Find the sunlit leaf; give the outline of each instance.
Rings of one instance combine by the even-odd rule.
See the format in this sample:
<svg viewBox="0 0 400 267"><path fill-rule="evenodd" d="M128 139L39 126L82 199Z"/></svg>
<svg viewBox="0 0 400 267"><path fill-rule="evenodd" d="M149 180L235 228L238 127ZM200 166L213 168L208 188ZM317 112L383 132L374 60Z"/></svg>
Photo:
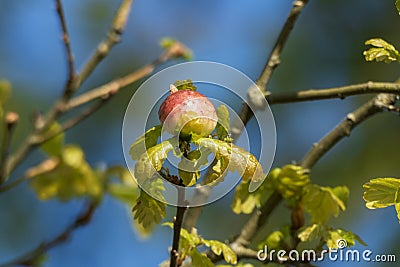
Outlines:
<svg viewBox="0 0 400 267"><path fill-rule="evenodd" d="M197 88L193 83L191 79L186 79L188 80L178 80L174 82L174 86L179 90L187 90L196 91L197 89Z"/></svg>
<svg viewBox="0 0 400 267"><path fill-rule="evenodd" d="M223 254L224 258L224 259L227 263L236 264L237 262L237 257L235 253L233 251L228 245L216 240L204 240L204 244L208 247L217 255L221 255L221 253Z"/></svg>
<svg viewBox="0 0 400 267"><path fill-rule="evenodd" d="M55 122L54 123L50 125L49 129L45 132L45 135L49 135L53 136L54 134L59 133L49 140L45 142L40 146L43 151L48 155L50 156L54 156L58 157L61 156L63 147L64 145L64 132L61 132L61 127L59 123Z"/></svg>
<svg viewBox="0 0 400 267"><path fill-rule="evenodd" d="M193 249L190 255L192 259L192 267L213 267L215 266L212 262L204 253L200 253L197 249Z"/></svg>
<svg viewBox="0 0 400 267"><path fill-rule="evenodd" d="M230 125L230 121L229 112L226 106L224 105L220 105L216 110L217 115L218 119L216 130L219 140L225 140L229 135Z"/></svg>
<svg viewBox="0 0 400 267"><path fill-rule="evenodd" d="M255 182L259 181L265 177L261 165L255 157L255 156L243 149L233 144L229 143L219 140L208 138L200 138L194 141L197 145L208 148L214 153L216 158L219 159L223 158L228 165L228 170L233 172L233 171L237 170L242 177L242 179L246 182L251 180Z"/></svg>
<svg viewBox="0 0 400 267"><path fill-rule="evenodd" d="M161 135L162 126L158 124L158 126L153 127L148 130L141 136L131 145L129 154L130 154L133 160L137 160L146 150L146 148L149 149L157 144L158 139Z"/></svg>
<svg viewBox="0 0 400 267"><path fill-rule="evenodd" d="M268 249L281 249L282 247L282 243L285 238L285 236L283 232L279 231L275 231L273 232L267 236L267 238L259 244L258 248L260 249L264 249L265 245L266 247L267 245Z"/></svg>
<svg viewBox="0 0 400 267"><path fill-rule="evenodd" d="M232 210L237 214L242 213L249 214L253 212L254 208L260 208L267 200L273 192L273 187L271 183L270 179L267 178L263 183L257 190L250 193L248 188L250 183L242 182L237 186L232 204Z"/></svg>
<svg viewBox="0 0 400 267"><path fill-rule="evenodd" d="M395 207L397 214L397 216L400 224L400 187L399 187L396 192L395 199Z"/></svg>
<svg viewBox="0 0 400 267"><path fill-rule="evenodd" d="M172 150L178 146L176 139L172 138L154 146L150 148L140 156L135 166L134 173L136 180L141 184L147 179L151 178L156 172L161 170L163 164L168 155L168 152Z"/></svg>
<svg viewBox="0 0 400 267"><path fill-rule="evenodd" d="M380 208L384 208L395 204L396 194L400 187L400 179L392 178L377 178L371 180L362 186L365 191L363 196L366 203L367 208L371 209Z"/></svg>
<svg viewBox="0 0 400 267"><path fill-rule="evenodd" d="M311 226L305 227L301 229L297 235L301 242L297 245L296 249L300 251L307 249L319 250L323 245L324 243L324 237L326 233L325 227L323 225L319 224L312 224Z"/></svg>
<svg viewBox="0 0 400 267"><path fill-rule="evenodd" d="M268 176L268 179L270 179L274 185L277 191L286 199L296 198L300 197L304 187L310 183L310 180L308 175L308 171L304 169L300 166L294 165L286 165L281 168L276 168L271 171Z"/></svg>
<svg viewBox="0 0 400 267"><path fill-rule="evenodd" d="M327 233L325 240L328 247L328 248L333 249L348 247L353 246L355 245L355 241L365 246L368 245L363 241L362 241L360 237L352 232L341 229L331 229L333 230L328 230Z"/></svg>
<svg viewBox="0 0 400 267"><path fill-rule="evenodd" d="M385 63L389 63L395 61L399 61L400 59L400 55L399 53L394 46L380 38L372 38L374 39L367 40L364 44L373 46L374 47L369 49L363 52L364 56L367 61L371 61L375 60L379 62L380 61L384 61Z"/></svg>
<svg viewBox="0 0 400 267"><path fill-rule="evenodd" d="M152 196L163 199L162 192L164 188L162 181L159 179L154 179L150 188L150 192L151 196L141 189L139 197L136 201L136 203L132 210L134 216L134 220L139 224L145 229L152 229L156 225L160 223L162 219L166 216L166 203L160 201Z"/></svg>
<svg viewBox="0 0 400 267"><path fill-rule="evenodd" d="M40 200L47 200L52 198L56 198L62 201L67 201L73 198L89 196L97 199L101 197L103 189L102 182L86 161L83 151L78 146L68 145L63 150L60 158L51 158L45 161L41 164L28 170L26 174L30 178L30 183Z"/></svg>
<svg viewBox="0 0 400 267"><path fill-rule="evenodd" d="M393 205L395 206L396 212L400 224L400 179L394 178L377 178L371 180L363 185L364 193L363 197L366 202L366 207L370 209L383 208Z"/></svg>
<svg viewBox="0 0 400 267"><path fill-rule="evenodd" d="M191 186L195 184L200 177L200 173L199 169L196 165L196 161L192 161L182 157L181 161L178 164L178 170L179 176L185 186Z"/></svg>
<svg viewBox="0 0 400 267"><path fill-rule="evenodd" d="M307 212L312 215L312 222L317 223L325 223L331 216L338 217L340 210L344 211L346 209L346 205L342 200L348 190L346 187L337 187L336 190L328 187L323 187L313 184L311 184L305 188L305 192L303 196L302 201ZM341 199L335 193L339 192Z"/></svg>
<svg viewBox="0 0 400 267"><path fill-rule="evenodd" d="M176 39L168 37L163 37L160 42L160 46L164 49L169 49L174 46L174 45L178 43L178 41ZM188 49L186 49L182 56L185 60L191 60L192 58L192 52Z"/></svg>
<svg viewBox="0 0 400 267"><path fill-rule="evenodd" d="M400 0L396 0L395 5L399 14L400 14Z"/></svg>

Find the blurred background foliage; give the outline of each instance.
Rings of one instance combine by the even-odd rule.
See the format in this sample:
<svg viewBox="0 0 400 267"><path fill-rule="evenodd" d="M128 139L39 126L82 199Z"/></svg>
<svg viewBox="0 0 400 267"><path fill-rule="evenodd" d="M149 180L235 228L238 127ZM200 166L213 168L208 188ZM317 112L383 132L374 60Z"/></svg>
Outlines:
<svg viewBox="0 0 400 267"><path fill-rule="evenodd" d="M162 37L170 36L179 40L192 49L195 60L209 60L228 64L240 70L253 79L257 78L291 7L292 1L273 0L265 1L250 0L186 1L136 0L122 41L83 86L82 91L93 88L153 61L162 51L158 44ZM274 92L293 91L312 88L324 88L368 81L393 81L400 76L399 64L366 63L362 54L365 40L375 37L380 37L400 48L400 19L392 1L364 0L326 0L310 2L301 15L282 55L281 64L276 71L268 89ZM31 128L33 112L46 110L60 94L65 80L66 69L58 22L53 1L2 0L0 4L0 78L9 80L13 87L13 95L6 105L7 110L17 111L21 116L11 148L15 148ZM399 118L385 112L365 122L318 163L311 175L313 182L328 186L347 185L350 190L349 209L331 223L358 233L374 253L395 253L400 257L398 242L400 234L395 212L391 208L372 211L366 209L362 196L362 184L374 177L398 177L400 173L398 135L400 128ZM132 221L126 206L107 197L97 211L89 226L76 230L69 242L50 250L46 266L155 266L167 258L171 237L170 229L161 226L145 241L132 230ZM12 190L0 195L0 263L14 258L58 234L78 213L82 204L78 199L64 204L55 200L40 202L26 183ZM280 166L301 159L308 149L352 110L369 97L363 96L349 99L278 105L272 107L277 125L278 144L274 166ZM142 80L123 90L102 109L89 119L67 133L66 142L79 144L86 153L86 160L93 166L124 164L121 143L121 129L124 112L130 98ZM119 1L112 0L64 1L68 25L77 65L81 66L107 32ZM225 240L240 229L245 216L237 216L230 210L233 193L206 207L198 224L199 232L206 238ZM273 215L265 228L268 233L291 219L281 206ZM40 152L34 152L14 174L17 178L31 165L39 163L45 156ZM323 262L321 266L335 266L341 263ZM174 211L170 208L167 212L167 218L172 218ZM157 69L161 69L178 62L170 62ZM346 262L346 266L358 264Z"/></svg>

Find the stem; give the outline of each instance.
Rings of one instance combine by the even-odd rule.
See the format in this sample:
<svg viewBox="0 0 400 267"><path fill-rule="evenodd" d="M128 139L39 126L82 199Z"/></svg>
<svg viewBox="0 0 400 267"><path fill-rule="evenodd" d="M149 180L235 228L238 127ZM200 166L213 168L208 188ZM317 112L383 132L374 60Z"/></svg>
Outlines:
<svg viewBox="0 0 400 267"><path fill-rule="evenodd" d="M179 254L179 247L180 235L185 212L187 208L187 207L182 206L178 206L185 202L185 189L183 186L182 188L178 188L178 204L177 208L176 215L174 218L173 239L172 248L170 254L170 267L174 267L182 265L181 264L178 260Z"/></svg>

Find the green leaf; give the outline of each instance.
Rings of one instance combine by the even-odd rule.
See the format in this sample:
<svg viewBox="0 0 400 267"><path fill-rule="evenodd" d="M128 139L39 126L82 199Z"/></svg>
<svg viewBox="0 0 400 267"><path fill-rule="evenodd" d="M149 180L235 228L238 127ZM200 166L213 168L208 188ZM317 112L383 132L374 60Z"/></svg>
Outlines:
<svg viewBox="0 0 400 267"><path fill-rule="evenodd" d="M220 105L216 110L217 115L218 119L217 125L216 127L216 131L218 135L218 139L221 140L226 140L226 139L229 135L230 125L230 121L229 112L226 106L224 105Z"/></svg>
<svg viewBox="0 0 400 267"><path fill-rule="evenodd" d="M400 187L399 187L396 192L395 199L395 207L397 214L397 216L400 224Z"/></svg>
<svg viewBox="0 0 400 267"><path fill-rule="evenodd" d="M204 240L204 244L208 247L217 255L221 255L221 253L223 254L224 258L224 259L227 263L236 264L237 262L237 257L235 253L233 251L228 245L216 240Z"/></svg>
<svg viewBox="0 0 400 267"><path fill-rule="evenodd" d="M158 139L161 135L162 126L158 124L158 126L153 127L148 130L141 136L131 145L129 154L130 154L133 160L138 160L141 155L147 150L145 149L149 149L157 144Z"/></svg>
<svg viewBox="0 0 400 267"><path fill-rule="evenodd" d="M379 62L384 61L385 63L389 63L395 61L400 61L400 55L399 53L394 46L380 38L374 38L369 40L368 40L364 43L367 45L371 45L374 47L367 50L363 52L363 53L365 57L366 61L371 61L375 60Z"/></svg>
<svg viewBox="0 0 400 267"><path fill-rule="evenodd" d="M400 15L400 0L396 0L395 5L398 12Z"/></svg>
<svg viewBox="0 0 400 267"><path fill-rule="evenodd" d="M185 186L191 186L195 184L200 177L200 173L199 169L197 165L197 161L192 161L182 157L181 161L178 164L178 170L179 176Z"/></svg>
<svg viewBox="0 0 400 267"><path fill-rule="evenodd" d="M244 213L249 214L253 212L254 208L260 208L269 198L273 191L273 187L270 181L270 179L266 179L263 183L257 190L250 193L248 188L250 183L242 182L237 186L232 204L232 210L237 214Z"/></svg>
<svg viewBox="0 0 400 267"><path fill-rule="evenodd" d="M140 156L135 166L134 174L139 184L143 184L146 179L152 178L155 173L161 170L163 164L168 155L168 152L172 150L178 146L177 141L174 137L170 139L165 141L150 148Z"/></svg>
<svg viewBox="0 0 400 267"><path fill-rule="evenodd" d="M365 191L363 197L366 202L366 207L370 209L383 208L396 204L396 194L400 187L400 179L392 178L375 178L363 185Z"/></svg>
<svg viewBox="0 0 400 267"><path fill-rule="evenodd" d="M200 138L194 141L197 145L208 148L214 153L217 160L222 159L225 161L221 165L227 164L229 171L233 171L237 170L242 177L243 181L247 182L251 180L255 182L259 181L265 177L261 165L258 161L255 156L243 149L233 144L229 143L219 140L208 138Z"/></svg>
<svg viewBox="0 0 400 267"><path fill-rule="evenodd" d="M49 140L45 142L40 146L41 148L47 155L52 156L60 157L63 149L65 136L63 132L60 132L61 128L60 124L56 122L52 123L49 128L46 132L45 135L50 135L52 136L57 133L60 133L55 136Z"/></svg>
<svg viewBox="0 0 400 267"><path fill-rule="evenodd" d="M300 251L313 249L314 250L318 250L323 247L324 239L323 239L326 233L325 227L319 224L313 224L310 226L302 228L298 234L299 235L297 235L301 242L297 245L296 249Z"/></svg>
<svg viewBox="0 0 400 267"><path fill-rule="evenodd" d="M305 188L305 192L303 196L302 201L306 210L312 217L312 222L317 223L325 223L331 216L338 217L340 210L344 211L346 208L346 204L341 200L344 199L346 194L345 192L348 192L348 189L343 189L346 187L337 187L334 189L327 187L321 187L315 184L311 184ZM339 192L340 197L334 193Z"/></svg>
<svg viewBox="0 0 400 267"><path fill-rule="evenodd" d="M168 37L163 37L160 42L160 46L164 49L169 49L177 43L179 42L176 39ZM186 49L185 53L181 56L186 60L191 60L192 58L192 54L190 50L188 49Z"/></svg>
<svg viewBox="0 0 400 267"><path fill-rule="evenodd" d="M158 200L154 198L147 193L145 191L141 190L139 197L136 202L135 206L133 207L132 211L134 215L134 220L139 224L146 230L151 230L156 225L160 223L162 219L166 216L166 203ZM155 179L151 187L151 193L163 198L162 196L162 192L164 189L161 179Z"/></svg>
<svg viewBox="0 0 400 267"><path fill-rule="evenodd" d="M215 266L212 262L204 253L200 253L197 249L193 249L190 255L192 259L192 267L213 267Z"/></svg>
<svg viewBox="0 0 400 267"><path fill-rule="evenodd" d="M177 80L174 82L174 86L179 90L187 90L196 91L197 89L197 88L193 83L191 79L186 79L188 80Z"/></svg>
<svg viewBox="0 0 400 267"><path fill-rule="evenodd" d="M308 171L299 166L295 165L286 165L281 168L276 168L272 170L269 174L267 179L271 179L271 180L275 187L278 192L286 199L296 199L300 197L304 187L310 183L310 180L308 175Z"/></svg>
<svg viewBox="0 0 400 267"><path fill-rule="evenodd" d="M179 247L180 252L179 255L181 259L183 259L187 256L190 255L192 250L195 250L196 247L201 245L202 243L203 245L203 240L198 234L196 229L192 227L192 230L190 234L186 229L182 228L180 234L181 235ZM172 230L174 226L172 222L167 222L162 225L164 226L169 226Z"/></svg>
<svg viewBox="0 0 400 267"><path fill-rule="evenodd" d="M27 177L31 178L30 185L36 193L39 199L43 200L47 200L52 198L56 198L62 201L67 201L73 198L76 198L88 196L98 199L102 196L103 190L102 182L86 161L83 151L78 146L68 145L63 150L60 158L51 158L44 161L40 164L30 169L26 173Z"/></svg>
<svg viewBox="0 0 400 267"><path fill-rule="evenodd" d="M328 230L325 239L327 245L329 249L334 249L347 247L354 246L356 241L361 244L365 246L368 245L363 241L362 241L360 237L352 232L341 229L331 229L333 230Z"/></svg>
<svg viewBox="0 0 400 267"><path fill-rule="evenodd" d="M268 235L266 239L259 244L258 248L260 249L264 249L265 245L266 247L267 245L268 249L281 249L282 247L282 242L284 241L285 237L284 233L280 231L275 231Z"/></svg>

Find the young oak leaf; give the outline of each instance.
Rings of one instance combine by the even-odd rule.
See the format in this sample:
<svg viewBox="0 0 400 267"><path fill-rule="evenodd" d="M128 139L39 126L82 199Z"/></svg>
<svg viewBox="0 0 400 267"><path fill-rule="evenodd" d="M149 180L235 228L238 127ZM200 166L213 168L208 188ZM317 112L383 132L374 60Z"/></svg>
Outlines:
<svg viewBox="0 0 400 267"><path fill-rule="evenodd" d="M190 254L190 255L192 259L192 267L213 267L215 266L211 260L203 253L200 253L197 249L193 249Z"/></svg>
<svg viewBox="0 0 400 267"><path fill-rule="evenodd" d="M212 251L217 255L221 255L221 253L223 254L224 258L224 259L227 263L236 264L237 262L237 257L233 250L228 246L228 245L216 240L203 240L204 244L208 247L210 247L211 251Z"/></svg>
<svg viewBox="0 0 400 267"><path fill-rule="evenodd" d="M57 133L59 133L47 141L43 143L40 147L47 155L52 156L58 157L61 156L64 144L64 141L65 137L64 132L61 131L61 126L59 123L55 122L54 123L50 125L49 130L48 128L45 134L46 135L53 135Z"/></svg>
<svg viewBox="0 0 400 267"><path fill-rule="evenodd" d="M343 201L348 198L349 191L347 187L343 186L341 187L337 187L333 189L329 187L323 187L313 184L311 184L305 188L304 194L302 197L302 201L307 212L311 215L313 223L320 223L324 224L331 216L338 217L340 210L344 211L346 208L346 203Z"/></svg>
<svg viewBox="0 0 400 267"><path fill-rule="evenodd" d="M229 112L226 106L224 105L220 105L216 110L217 115L218 119L216 130L218 137L219 140L227 140L225 139L229 136L230 122Z"/></svg>
<svg viewBox="0 0 400 267"><path fill-rule="evenodd" d="M298 198L301 194L305 186L306 186L311 182L308 175L308 171L304 169L300 166L294 165L286 165L281 168L276 168L271 171L268 176L268 179L272 181L276 189L285 199L289 199Z"/></svg>
<svg viewBox="0 0 400 267"><path fill-rule="evenodd" d="M156 225L160 223L162 219L166 216L166 203L158 200L159 199L164 200L162 193L164 189L163 182L159 179L154 179L151 184L148 188L150 195L142 189L139 196L136 202L135 206L131 209L134 215L134 220L139 224L146 230L150 230Z"/></svg>
<svg viewBox="0 0 400 267"><path fill-rule="evenodd" d="M330 229L326 232L325 239L326 245L327 245L329 249L334 249L347 247L354 246L356 241L361 244L365 246L367 245L358 235L350 231L347 231L339 228L337 229Z"/></svg>
<svg viewBox="0 0 400 267"><path fill-rule="evenodd" d="M228 170L233 172L233 171L237 170L242 177L243 181L247 182L251 180L255 182L259 181L265 177L261 165L258 161L255 156L243 149L233 144L229 143L219 140L208 138L199 138L194 141L196 145L208 148L214 153L217 160L223 158L228 165Z"/></svg>
<svg viewBox="0 0 400 267"><path fill-rule="evenodd" d="M234 213L238 214L242 213L249 214L253 212L254 208L258 208L262 206L268 199L271 195L273 191L273 187L271 183L270 184L270 179L266 179L260 187L258 187L256 191L250 192L248 191L249 183L243 182L239 184L236 188L234 198L232 204L232 209Z"/></svg>
<svg viewBox="0 0 400 267"><path fill-rule="evenodd" d="M366 207L370 209L383 208L394 205L397 213L398 219L400 223L400 179L392 178L375 178L363 185L364 193L363 197L366 203Z"/></svg>
<svg viewBox="0 0 400 267"><path fill-rule="evenodd" d="M367 40L364 44L374 46L371 48L363 52L366 61L371 61L376 60L377 62L384 61L385 63L389 63L395 61L400 61L400 54L394 46L384 40L380 38L372 38L374 39Z"/></svg>
<svg viewBox="0 0 400 267"><path fill-rule="evenodd" d="M73 145L66 145L63 150L60 158L53 157L32 168L27 171L26 176L31 178L30 185L41 200L47 200L55 197L61 201L67 201L73 198L76 198L88 196L96 198L100 198L102 195L102 182L87 162L86 162L84 153L80 147Z"/></svg>
<svg viewBox="0 0 400 267"><path fill-rule="evenodd" d="M147 179L151 178L156 172L160 171L164 162L168 155L168 152L174 149L178 145L176 138L172 138L162 142L152 147L147 149L139 158L135 166L134 173L135 177L140 185Z"/></svg>
<svg viewBox="0 0 400 267"><path fill-rule="evenodd" d="M158 125L153 127L148 130L142 135L131 145L129 153L131 156L133 160L138 160L142 154L147 150L145 149L149 149L157 144L157 140L161 135L162 125Z"/></svg>

